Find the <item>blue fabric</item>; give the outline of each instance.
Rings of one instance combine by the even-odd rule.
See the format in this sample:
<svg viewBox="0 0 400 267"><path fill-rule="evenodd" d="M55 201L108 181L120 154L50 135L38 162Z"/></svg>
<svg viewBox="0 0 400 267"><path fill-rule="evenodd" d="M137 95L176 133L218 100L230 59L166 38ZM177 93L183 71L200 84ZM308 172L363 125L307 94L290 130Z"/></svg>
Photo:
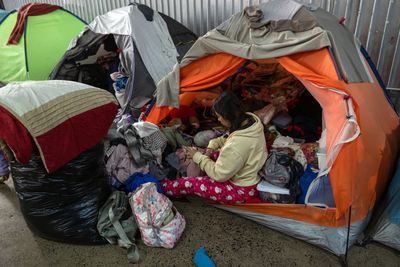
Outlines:
<svg viewBox="0 0 400 267"><path fill-rule="evenodd" d="M389 217L389 221L395 224L400 225L400 159L397 164L397 168L393 178L392 179L389 186L387 194L388 194L388 198L390 201L387 208L388 213Z"/></svg>
<svg viewBox="0 0 400 267"><path fill-rule="evenodd" d="M119 181L116 177L109 177L109 182L112 187L118 190L124 190L125 186L124 184Z"/></svg>
<svg viewBox="0 0 400 267"><path fill-rule="evenodd" d="M207 254L204 247L200 247L196 252L194 258L194 263L195 263L197 267L216 267L216 266L209 256Z"/></svg>
<svg viewBox="0 0 400 267"><path fill-rule="evenodd" d="M318 182L312 192L310 192L308 200L309 203L313 203L317 205L320 204L323 206L331 207L332 208L336 207L335 201L330 181L330 177L327 175L318 178Z"/></svg>
<svg viewBox="0 0 400 267"><path fill-rule="evenodd" d="M360 48L360 50L361 52L367 61L374 74L384 93L389 103L393 108L396 112L396 109L394 108L394 104L389 94L385 84L380 75L373 61L366 50L362 45Z"/></svg>
<svg viewBox="0 0 400 267"><path fill-rule="evenodd" d="M108 85L111 90L113 89L113 85L114 81L112 79L110 75L113 73L118 71L119 64L119 60L116 60L109 64L109 67L107 71L106 69L107 83Z"/></svg>
<svg viewBox="0 0 400 267"><path fill-rule="evenodd" d="M317 177L318 173L318 171L314 171L311 165L307 165L306 169L300 179L300 190L301 192L296 201L299 204L305 204L305 198L309 187L312 181Z"/></svg>
<svg viewBox="0 0 400 267"><path fill-rule="evenodd" d="M361 52L367 61L371 68L376 78L382 89L384 89L386 92L386 86L379 73L373 61L366 50L362 45L360 48L360 50Z"/></svg>
<svg viewBox="0 0 400 267"><path fill-rule="evenodd" d="M9 166L8 162L5 158L1 150L0 152L0 176L1 176L5 175L9 173Z"/></svg>
<svg viewBox="0 0 400 267"><path fill-rule="evenodd" d="M144 113L145 116L148 116L150 113L153 107L156 103L156 99L157 100L155 96L151 101L150 104L148 104Z"/></svg>
<svg viewBox="0 0 400 267"><path fill-rule="evenodd" d="M333 61L336 71L339 80L343 80L342 75L340 71L334 55L333 51L331 47L328 47L328 50L330 54L331 58Z"/></svg>
<svg viewBox="0 0 400 267"><path fill-rule="evenodd" d="M175 152L168 154L166 158L165 159L170 166L179 171L181 168L181 162L179 158L178 157Z"/></svg>
<svg viewBox="0 0 400 267"><path fill-rule="evenodd" d="M150 182L155 183L157 187L157 191L160 193L163 193L161 186L158 180L149 174L145 174L138 172L136 172L130 176L125 183L125 191L128 193L133 192L139 187L143 184L146 183Z"/></svg>
<svg viewBox="0 0 400 267"><path fill-rule="evenodd" d="M119 91L123 89L125 89L128 79L128 77L124 77L126 76L118 78L117 78L115 82L115 86L117 91Z"/></svg>

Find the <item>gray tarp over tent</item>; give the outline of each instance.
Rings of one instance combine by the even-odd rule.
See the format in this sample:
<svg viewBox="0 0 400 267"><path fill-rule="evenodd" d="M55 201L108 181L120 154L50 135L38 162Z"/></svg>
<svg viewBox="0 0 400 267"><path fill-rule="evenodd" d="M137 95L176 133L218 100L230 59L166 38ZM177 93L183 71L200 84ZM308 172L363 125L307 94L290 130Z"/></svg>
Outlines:
<svg viewBox="0 0 400 267"><path fill-rule="evenodd" d="M102 43L109 35L113 36L116 44L120 51L119 58L120 62L119 71L128 77L125 93L118 97L121 107L136 109L141 108L143 104L152 98L156 85L160 79L171 71L174 64L182 58L197 38L195 34L178 22L167 16L154 11L146 6L138 4L133 4L126 7L116 9L95 18L81 34L71 43L70 48L52 72L50 79L78 80L79 68L77 61L81 61L91 55L95 54Z"/></svg>

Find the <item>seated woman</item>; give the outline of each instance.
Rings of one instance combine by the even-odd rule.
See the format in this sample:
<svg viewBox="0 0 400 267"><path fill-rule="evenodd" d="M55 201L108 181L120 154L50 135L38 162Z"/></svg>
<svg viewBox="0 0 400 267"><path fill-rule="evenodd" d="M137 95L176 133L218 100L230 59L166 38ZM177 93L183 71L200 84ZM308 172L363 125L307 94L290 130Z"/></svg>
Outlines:
<svg viewBox="0 0 400 267"><path fill-rule="evenodd" d="M168 196L177 197L194 194L204 198L227 204L260 202L256 188L259 181L258 171L261 169L267 158L267 151L263 125L258 117L251 113L244 113L240 100L233 93L223 93L216 101L214 105L215 112L221 124L230 130L230 134L226 138L224 136L211 140L208 146L208 150L219 150L219 156L215 161L208 157L209 153L202 154L197 148L186 148L187 157L192 158L207 175L202 177L183 177L172 181L168 180L161 181L161 185Z"/></svg>

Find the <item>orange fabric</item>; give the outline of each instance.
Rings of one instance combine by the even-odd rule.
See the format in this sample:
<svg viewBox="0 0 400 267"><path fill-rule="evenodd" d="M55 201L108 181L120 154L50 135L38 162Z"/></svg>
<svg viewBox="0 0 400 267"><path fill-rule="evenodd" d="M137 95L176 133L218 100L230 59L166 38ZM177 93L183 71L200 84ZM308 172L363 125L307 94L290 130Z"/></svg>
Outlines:
<svg viewBox="0 0 400 267"><path fill-rule="evenodd" d="M316 90L309 86L309 90L318 100L323 108L324 118L327 130L327 154L329 153L338 134L341 129L345 119L342 107L335 105L338 104L345 105L340 96L327 90L329 88L340 89L351 95L346 88L346 84L338 79L335 67L332 59L327 48L316 51L303 53L278 58L278 62L287 70L298 77L312 83L324 87L320 90ZM336 217L339 218L345 214L352 203L353 189L347 175L338 177L332 177L332 173L330 173L330 178L333 192L336 204ZM357 108L355 108L355 112L358 118ZM337 165L337 161L333 166ZM322 90L327 92L322 92Z"/></svg>
<svg viewBox="0 0 400 267"><path fill-rule="evenodd" d="M278 58L278 60L282 65L281 60L290 60L294 61L298 64L306 69L331 80L336 81L338 80L338 75L335 67L334 62L327 48L322 49L310 52L305 52L283 57ZM340 84L344 85L343 83ZM309 73L309 71L306 72Z"/></svg>
<svg viewBox="0 0 400 267"><path fill-rule="evenodd" d="M184 94L184 92L189 92L203 90L218 85L231 76L243 65L246 60L226 53L217 53L199 59L180 69L180 105L191 105L195 99L212 98L216 97L215 93L210 93L206 91L198 92L191 94ZM159 107L155 105L150 112L146 120L155 124L159 124L163 119L167 117L171 109L168 107Z"/></svg>
<svg viewBox="0 0 400 267"><path fill-rule="evenodd" d="M327 48L316 51L301 53L299 54L288 56L278 58L278 62L288 71L295 75L300 77L308 81L316 83L317 85L339 89L341 89L347 93L350 94L346 87L346 84L342 81L338 80L335 68L332 60L329 55L329 52ZM331 74L329 76L325 76L330 70ZM306 60L308 64L305 63Z"/></svg>
<svg viewBox="0 0 400 267"><path fill-rule="evenodd" d="M327 133L326 148L327 154L331 152L332 148L334 145L335 141L339 135L343 126L347 120L347 111L345 107L345 101L343 98L343 96L335 92L330 91L325 88L318 87L314 84L308 81L303 80L301 77L297 77L305 86L308 90L313 96L320 104L323 109L323 116Z"/></svg>
<svg viewBox="0 0 400 267"><path fill-rule="evenodd" d="M273 59L259 59L255 60L257 63L262 64L272 64L277 63L277 61L274 57Z"/></svg>
<svg viewBox="0 0 400 267"><path fill-rule="evenodd" d="M330 173L331 182L335 197L335 201L340 201L344 198L348 198L349 202L352 206L352 215L351 219L353 223L365 218L384 191L391 176L399 149L400 131L400 123L399 118L388 104L386 99L376 79L374 83L346 84L346 89L350 91L354 100L358 102L360 115L358 119L362 134L353 142L343 146ZM348 210L340 214L337 209L321 209L308 206L295 204L291 205L273 204L245 204L226 207L269 215L281 217L329 227L345 227L348 222Z"/></svg>
<svg viewBox="0 0 400 267"><path fill-rule="evenodd" d="M169 115L169 113L172 108L168 107L160 107L156 105L155 104L146 118L146 121L154 124L158 124Z"/></svg>
<svg viewBox="0 0 400 267"><path fill-rule="evenodd" d="M194 102L196 103L200 103L202 99L214 99L218 97L218 94L212 92L206 91L200 91L195 92L187 92L180 94L179 98L180 100L180 105L185 105L189 106L193 104ZM170 111L174 108L166 107L161 107L155 106L150 112L147 118L146 117L146 121L151 122L155 124L158 124L169 115Z"/></svg>
<svg viewBox="0 0 400 267"><path fill-rule="evenodd" d="M203 90L219 84L235 73L244 63L246 60L229 54L223 53L219 53L217 54L213 54L194 61L180 70L180 92L186 92L199 90Z"/></svg>
<svg viewBox="0 0 400 267"><path fill-rule="evenodd" d="M214 99L218 97L220 95L219 94L212 92L204 91L200 91L202 92L187 92L180 94L180 105L192 105L193 103L200 104L202 99Z"/></svg>
<svg viewBox="0 0 400 267"><path fill-rule="evenodd" d="M333 147L338 141L341 135L342 129L347 121L347 113L346 104L343 96L335 92L317 87L309 81L303 81L309 92L316 98L323 108L323 114L326 130L326 154L328 155L332 152ZM335 199L341 199L336 201L338 214L338 217L342 216L346 211L352 202L353 195L351 183L348 182L347 177L340 176L340 179L333 178L330 174L330 179ZM298 77L301 81L302 78Z"/></svg>
<svg viewBox="0 0 400 267"><path fill-rule="evenodd" d="M336 227L346 226L349 207L352 206L352 222L363 219L373 207L385 188L399 150L400 129L398 117L389 105L379 85L376 80L372 83L347 84L339 80L329 51L325 48L320 50L282 57L276 59L284 68L302 80L310 82L325 88L310 87L310 91L322 105L325 112L324 117L328 130L327 144L329 148L332 146L340 126L343 122L343 109L339 107L341 101L340 96L329 92L326 88L334 88L342 90L352 97L354 109L362 134L354 141L343 146L329 174L337 207L333 209L321 209L303 205L290 205L258 204L237 205L232 207L249 211L292 219L325 226ZM202 82L203 88L208 88L214 85L215 68L203 68L201 72L197 77L210 82L209 84ZM216 63L221 69L224 64L228 68L228 61L222 62L214 62L217 57L209 56L201 59L208 67ZM186 93L200 89L194 86L185 88ZM162 112L168 111L163 108L157 111L153 110L159 116ZM232 62L240 63L233 56L229 58ZM185 96L193 101L193 95ZM188 76L191 64L187 66ZM155 123L160 122L153 119ZM219 76L218 80L223 78Z"/></svg>
<svg viewBox="0 0 400 267"><path fill-rule="evenodd" d="M301 221L307 223L330 227L342 227L347 225L348 221L348 215L347 213L342 217L338 219L336 217L336 209L332 208L328 209L318 208L301 204L276 204L263 203L259 204L249 204L227 205L220 205L222 206L261 214L274 216ZM366 217L359 214L352 215L352 222L358 221Z"/></svg>
<svg viewBox="0 0 400 267"><path fill-rule="evenodd" d="M387 102L384 95L377 82L371 83L348 84L328 77L326 73L329 69L334 70L334 65L327 49L278 58L278 61L290 72L304 79L326 87L341 89L352 97L354 108L361 130L361 134L355 141L343 146L330 172L330 178L336 204L336 219L342 218L352 204L353 216L365 216L375 203L386 184L387 180L390 176L389 172L392 168L399 148L396 142L399 137L399 119ZM334 138L332 129L341 125L335 121L336 112L330 111L325 118L331 122L330 136L327 141L331 146ZM388 160L386 162L382 161L383 154ZM379 131L385 124L386 131Z"/></svg>
<svg viewBox="0 0 400 267"><path fill-rule="evenodd" d="M352 97L358 104L359 115L358 122L361 129L361 135L353 142L343 147L330 173L331 176L334 180L335 189L341 193L340 183L344 183L347 180L353 182L349 185L353 188L352 203L352 209L360 213L366 213L381 196L387 185L388 181L392 174L399 149L400 132L399 123L399 118L387 101L385 96L376 79L374 79L374 83L367 83L347 84L346 87L351 93ZM371 69L370 74L374 77Z"/></svg>
<svg viewBox="0 0 400 267"><path fill-rule="evenodd" d="M340 89L350 94L346 89L346 84L342 81L338 80L338 75L333 61L328 49L324 48L316 51L300 53L293 55L278 58L278 62L288 71L305 81L314 83L319 86ZM327 137L327 152L329 152L345 120L345 116L340 108L343 107L343 102L340 95L332 92L326 92L324 87L322 92L319 88L312 88L309 84L304 84L307 88L319 102L324 109L324 118L328 132Z"/></svg>

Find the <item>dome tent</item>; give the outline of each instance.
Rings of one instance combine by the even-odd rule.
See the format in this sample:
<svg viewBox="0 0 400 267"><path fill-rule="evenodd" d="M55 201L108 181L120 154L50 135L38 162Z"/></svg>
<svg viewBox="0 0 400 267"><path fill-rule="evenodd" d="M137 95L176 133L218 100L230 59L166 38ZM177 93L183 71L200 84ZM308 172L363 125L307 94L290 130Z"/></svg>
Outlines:
<svg viewBox="0 0 400 267"><path fill-rule="evenodd" d="M53 71L51 75L51 79L58 79L79 81L79 70L82 66L80 61L87 59L90 56L95 55L102 43L111 36L120 51L119 56L119 71L125 74L128 78L124 94L118 98L121 105L126 110L129 108L137 109L142 107L144 103L151 99L157 84L161 77L165 75L172 70L173 65L167 65L162 63L172 57L176 63L176 54L179 54L178 61L186 53L197 38L197 36L181 24L168 16L154 11L145 5L137 4L131 4L131 5L113 10L103 15L96 17L80 35L75 39L74 44L65 54ZM143 46L148 46L154 49L152 54L166 60L160 60L159 65L164 65L161 71L154 70L154 62L142 53ZM142 29L143 25L154 25L155 31L151 33L152 38L158 40L157 42L149 42L149 34ZM172 45L175 55L170 55L166 56L167 52L164 48ZM160 31L159 25L167 27L167 32ZM161 43L160 47L155 43ZM104 72L101 75L105 76Z"/></svg>
<svg viewBox="0 0 400 267"><path fill-rule="evenodd" d="M24 6L17 12L11 12L0 20L0 81L5 82L29 80L44 80L48 78L52 70L60 59L67 48L70 41L74 37L82 30L85 24L81 19L68 11L57 6L46 4L31 3ZM21 38L14 38L18 35Z"/></svg>
<svg viewBox="0 0 400 267"><path fill-rule="evenodd" d="M247 61L264 62L273 60L297 78L320 104L323 110L323 133L319 141L321 162L318 178L313 181L308 190L305 204L269 204L218 205L218 207L235 213L282 232L326 249L339 256L345 256L349 246L353 244L363 231L371 216L372 210L387 184L399 149L399 118L388 102L385 91L380 85L373 65L369 65L365 57L365 51L354 37L337 18L319 8L308 6L289 0L282 1L275 0L256 6L247 8L198 39L176 68L158 84L155 104L147 114L147 121L157 124L166 117L173 108L182 105L189 105L196 99L214 97L206 91L222 83L237 73ZM325 195L318 193L331 191L333 195L334 205L326 205Z"/></svg>

